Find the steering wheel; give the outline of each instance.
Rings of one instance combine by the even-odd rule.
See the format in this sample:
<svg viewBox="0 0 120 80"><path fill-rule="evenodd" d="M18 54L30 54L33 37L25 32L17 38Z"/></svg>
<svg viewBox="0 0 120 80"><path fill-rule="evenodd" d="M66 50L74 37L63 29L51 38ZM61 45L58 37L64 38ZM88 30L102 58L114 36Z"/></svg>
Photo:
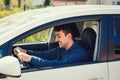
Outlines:
<svg viewBox="0 0 120 80"><path fill-rule="evenodd" d="M25 62L23 62L19 61L21 69L23 70L24 69L30 69L30 67L29 63Z"/></svg>
<svg viewBox="0 0 120 80"><path fill-rule="evenodd" d="M23 62L19 60L20 65L21 69L30 69L31 68L29 63L27 62ZM16 51L19 55L20 53L19 49L16 49ZM18 58L15 54L14 56Z"/></svg>

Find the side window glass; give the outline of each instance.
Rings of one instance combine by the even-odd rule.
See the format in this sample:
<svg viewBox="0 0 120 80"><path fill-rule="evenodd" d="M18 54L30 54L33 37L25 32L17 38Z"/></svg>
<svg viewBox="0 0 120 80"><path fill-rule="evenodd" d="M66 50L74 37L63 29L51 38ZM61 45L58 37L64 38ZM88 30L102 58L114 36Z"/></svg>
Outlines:
<svg viewBox="0 0 120 80"><path fill-rule="evenodd" d="M114 51L115 55L114 55L116 59L120 59L120 16L118 17L119 16L115 17L114 18Z"/></svg>

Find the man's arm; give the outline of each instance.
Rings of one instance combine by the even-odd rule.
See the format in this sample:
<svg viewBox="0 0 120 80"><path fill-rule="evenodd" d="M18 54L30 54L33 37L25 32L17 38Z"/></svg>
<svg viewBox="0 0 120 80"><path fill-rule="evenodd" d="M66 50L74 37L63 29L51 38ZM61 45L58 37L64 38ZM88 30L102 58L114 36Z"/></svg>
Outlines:
<svg viewBox="0 0 120 80"><path fill-rule="evenodd" d="M59 48L55 48L50 50L44 51L39 51L27 50L27 54L32 55L45 59L56 59L57 55L57 53L59 50Z"/></svg>
<svg viewBox="0 0 120 80"><path fill-rule="evenodd" d="M52 60L57 58L57 53L59 50L59 48L57 48L43 52L39 51L26 50L19 47L18 47L14 49L14 53L18 58L18 59L22 61L29 62L31 61L31 56L34 56L32 55L39 57L37 58L41 57L39 58L43 57L41 58L46 59ZM18 54L18 52L19 52L19 53ZM27 55L27 53L28 53L28 54Z"/></svg>
<svg viewBox="0 0 120 80"><path fill-rule="evenodd" d="M57 57L61 59L59 60L49 60L41 58L40 58L33 56L32 57L30 62L35 66L38 67L49 66L53 66L64 65L76 63L79 63L88 61L89 58L88 53L81 48L81 49L76 50L72 51L69 53L61 57L62 56L59 56Z"/></svg>

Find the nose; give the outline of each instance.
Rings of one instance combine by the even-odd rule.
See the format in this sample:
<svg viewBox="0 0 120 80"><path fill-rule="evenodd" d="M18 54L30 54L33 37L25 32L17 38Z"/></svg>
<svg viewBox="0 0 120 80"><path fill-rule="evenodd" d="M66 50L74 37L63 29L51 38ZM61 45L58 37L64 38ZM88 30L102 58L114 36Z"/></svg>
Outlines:
<svg viewBox="0 0 120 80"><path fill-rule="evenodd" d="M58 42L58 38L55 38L55 42Z"/></svg>

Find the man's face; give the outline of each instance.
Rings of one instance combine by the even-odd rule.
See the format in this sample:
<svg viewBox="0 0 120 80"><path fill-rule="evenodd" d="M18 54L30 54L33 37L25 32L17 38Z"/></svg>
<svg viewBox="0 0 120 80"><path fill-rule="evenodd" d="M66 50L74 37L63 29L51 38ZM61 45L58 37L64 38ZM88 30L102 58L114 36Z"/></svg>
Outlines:
<svg viewBox="0 0 120 80"><path fill-rule="evenodd" d="M62 30L58 31L55 31L55 35L56 37L55 41L58 42L60 48L66 48L68 44L69 40L68 33L66 36Z"/></svg>

